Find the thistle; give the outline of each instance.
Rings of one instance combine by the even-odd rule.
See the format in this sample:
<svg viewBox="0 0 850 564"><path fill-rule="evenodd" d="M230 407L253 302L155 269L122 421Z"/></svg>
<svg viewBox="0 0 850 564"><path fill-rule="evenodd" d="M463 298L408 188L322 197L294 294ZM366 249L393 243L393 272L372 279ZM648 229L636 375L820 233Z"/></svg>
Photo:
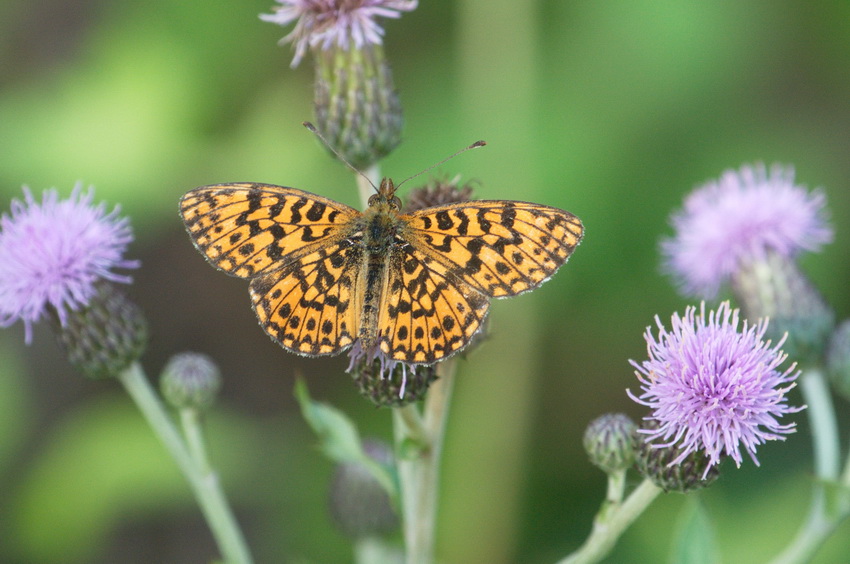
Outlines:
<svg viewBox="0 0 850 564"><path fill-rule="evenodd" d="M767 324L765 320L753 325L739 321L739 310L732 310L726 301L714 311L706 311L704 302L699 308L687 307L684 316L672 315L670 331L656 317L657 337L648 327L645 334L649 358L639 363L631 360L641 386L640 395L628 392L633 401L652 409L638 435L655 448L675 448L679 452L667 464L671 466L679 465L695 452L707 459L701 479L706 478L712 468L728 457L740 467L744 451L757 466L756 447L770 440L784 440L786 435L795 431L795 423L780 423L779 419L802 409L788 405L786 393L794 387L798 373L793 365L784 370L780 369L787 356L780 350L781 342L774 345L764 340Z"/></svg>
<svg viewBox="0 0 850 564"><path fill-rule="evenodd" d="M314 107L317 128L332 148L357 169L367 168L392 151L401 140L402 118L401 107L382 45L383 30L376 21L377 17L398 18L402 12L415 9L418 2L409 0L278 0L281 5L274 14L261 15L261 19L283 26L296 22L294 30L280 42L294 44L295 50L292 66L297 67L309 48L314 57L316 77L314 89Z"/></svg>

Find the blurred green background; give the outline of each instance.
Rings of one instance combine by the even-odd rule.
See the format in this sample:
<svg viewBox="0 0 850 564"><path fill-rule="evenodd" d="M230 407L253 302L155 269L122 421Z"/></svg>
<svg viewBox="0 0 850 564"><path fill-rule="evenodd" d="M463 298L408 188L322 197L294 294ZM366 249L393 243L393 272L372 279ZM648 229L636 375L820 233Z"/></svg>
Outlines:
<svg viewBox="0 0 850 564"><path fill-rule="evenodd" d="M434 0L396 21L385 21L386 47L406 114L405 140L382 166L396 180L410 176L478 138L490 145L446 163L440 171L477 180L477 197L531 200L568 209L585 221L587 237L567 266L539 291L492 306L490 339L462 361L449 423L440 504L438 556L445 563L550 563L581 544L604 493L604 476L586 461L580 440L587 422L606 411L625 411L637 419L644 414L624 393L638 388L628 361L646 357L642 332L656 314L665 319L688 304L659 271L658 238L670 233L668 216L692 187L748 162L793 164L800 184L826 189L837 239L822 254L804 257L803 265L843 319L850 308L847 281L850 276L850 3L768 0L745 2L595 2L484 0ZM249 305L246 283L215 272L192 247L177 215L177 199L188 189L213 182L259 181L299 187L356 205L352 174L332 160L300 123L312 117L310 60L291 71L291 49L275 45L287 31L257 19L272 8L271 0L106 2L101 0L6 0L0 4L0 185L5 209L25 183L36 191L55 186L66 196L77 181L95 185L97 199L119 204L132 219L137 239L128 255L144 262L129 292L147 313L153 335L143 365L155 376L172 354L189 349L214 355L226 376L222 397L210 420L211 452L259 562L344 562L351 559L348 541L332 529L325 507L331 464L322 458L291 394L296 370L305 374L313 396L339 406L356 419L364 434L389 439L391 414L359 398L344 370L346 359L309 360L283 352L260 331ZM188 488L117 383L85 381L66 364L48 328L40 326L28 348L20 325L0 333L0 561L16 563L204 563L217 553ZM797 434L758 450L762 467L725 465L722 480L702 494L726 562L764 561L779 551L804 518L811 478L809 427L802 413ZM664 562L684 496L663 495L623 537L609 562ZM848 561L850 532L845 522L817 557L817 563ZM837 400L843 428L848 421L846 401Z"/></svg>

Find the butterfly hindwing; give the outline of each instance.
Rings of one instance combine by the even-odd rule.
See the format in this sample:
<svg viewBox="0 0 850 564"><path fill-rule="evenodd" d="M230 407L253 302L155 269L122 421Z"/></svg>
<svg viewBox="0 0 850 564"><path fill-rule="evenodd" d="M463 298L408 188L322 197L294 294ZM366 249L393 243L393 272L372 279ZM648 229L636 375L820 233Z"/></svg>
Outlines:
<svg viewBox="0 0 850 564"><path fill-rule="evenodd" d="M462 348L480 328L489 308L489 302L486 296L471 287L464 281L431 268L431 258L418 253L415 246L407 245L396 249L391 265L387 287L387 300L378 323L379 327L381 350L392 358L410 363L432 363Z"/></svg>
<svg viewBox="0 0 850 564"><path fill-rule="evenodd" d="M523 202L503 201L472 201L419 210L409 215L409 240L419 253L432 259L431 269L450 277L456 276L488 297L506 297L532 290L550 278L560 266L564 264L581 240L584 229L579 219L571 213L552 207Z"/></svg>
<svg viewBox="0 0 850 564"><path fill-rule="evenodd" d="M234 276L249 278L272 271L322 245L331 244L345 236L346 227L360 214L353 208L326 198L296 189L258 183L237 183L206 186L195 189L183 196L180 203L180 211L187 229L196 247L217 268Z"/></svg>
<svg viewBox="0 0 850 564"><path fill-rule="evenodd" d="M251 299L262 327L272 338L288 350L304 355L315 356L335 354L351 345L357 334L356 282L362 257L359 248L344 239L338 243L320 248L291 262L281 269L253 278L250 284Z"/></svg>

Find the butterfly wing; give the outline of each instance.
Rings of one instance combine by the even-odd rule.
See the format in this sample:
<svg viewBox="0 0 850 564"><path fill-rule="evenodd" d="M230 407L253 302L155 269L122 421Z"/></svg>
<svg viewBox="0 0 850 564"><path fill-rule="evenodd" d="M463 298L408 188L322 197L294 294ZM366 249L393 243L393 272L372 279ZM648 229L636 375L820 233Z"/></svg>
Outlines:
<svg viewBox="0 0 850 564"><path fill-rule="evenodd" d="M277 342L289 351L308 356L335 355L353 343L357 332L359 312L354 298L362 250L348 239L342 239L337 243L319 248L292 261L282 268L253 278L250 284L250 295L261 326Z"/></svg>
<svg viewBox="0 0 850 564"><path fill-rule="evenodd" d="M349 306L360 257L348 239L361 212L340 203L297 189L264 184L240 183L205 186L190 191L181 199L180 211L193 243L212 265L229 274L250 280L250 293L255 312L264 330L284 348L303 355L316 356L337 353L351 344L356 330L356 308Z"/></svg>
<svg viewBox="0 0 850 564"><path fill-rule="evenodd" d="M410 363L432 363L451 354L466 344L479 329L489 309L489 302L486 296L457 277L446 273L444 267L432 268L434 262L429 255L420 253L414 245L395 247L389 271L387 306L382 309L379 321L380 350L394 359Z"/></svg>
<svg viewBox="0 0 850 564"><path fill-rule="evenodd" d="M255 183L236 183L198 187L184 195L180 203L180 211L187 230L195 246L213 266L229 274L243 278L250 278L273 271L317 248L334 243L345 237L352 221L361 214L353 208L314 194L291 188Z"/></svg>
<svg viewBox="0 0 850 564"><path fill-rule="evenodd" d="M508 201L472 201L425 209L414 212L408 216L406 238L419 254L430 258L429 269L449 279L458 279L485 295L494 298L512 296L534 289L550 278L567 260L582 239L583 229L581 221L571 213L556 208L532 203Z"/></svg>

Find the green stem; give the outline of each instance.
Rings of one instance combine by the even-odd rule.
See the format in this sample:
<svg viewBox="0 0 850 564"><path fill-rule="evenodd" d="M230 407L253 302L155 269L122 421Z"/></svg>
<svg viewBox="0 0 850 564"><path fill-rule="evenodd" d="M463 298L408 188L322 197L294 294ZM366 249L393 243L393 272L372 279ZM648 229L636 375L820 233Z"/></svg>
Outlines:
<svg viewBox="0 0 850 564"><path fill-rule="evenodd" d="M193 408L183 408L179 410L183 433L192 458L198 466L201 472L206 473L211 471L206 452L205 443L203 437L203 431L200 422L200 415L197 409Z"/></svg>
<svg viewBox="0 0 850 564"><path fill-rule="evenodd" d="M595 519L591 533L581 547L570 555L558 562L558 564L587 564L600 561L612 550L616 542L622 534L642 513L663 490L646 478L628 497L623 503L611 503L606 500ZM612 486L609 480L609 493Z"/></svg>
<svg viewBox="0 0 850 564"><path fill-rule="evenodd" d="M771 563L776 564L793 564L809 561L824 542L834 531L837 526L848 514L849 508L844 495L839 498L840 504L829 508L825 487L839 479L840 450L839 435L836 423L835 412L825 375L822 371L816 368L809 368L803 372L800 381L802 393L807 405L807 412L812 430L814 465L816 477L808 516L792 541Z"/></svg>
<svg viewBox="0 0 850 564"><path fill-rule="evenodd" d="M356 180L361 204L364 209L368 206L369 198L376 193L376 188L380 185L381 179L380 166L377 164L373 164L363 172L363 175L356 175Z"/></svg>
<svg viewBox="0 0 850 564"><path fill-rule="evenodd" d="M239 529L228 505L215 474L210 471L204 472L184 442L149 383L139 364L135 362L117 376L175 462L188 481L207 521L223 557L228 564L252 564L252 559Z"/></svg>
<svg viewBox="0 0 850 564"><path fill-rule="evenodd" d="M424 411L421 415L416 405L412 404L392 410L397 452L410 452L409 444L418 446L410 456L402 456L398 461L398 467L402 506L402 520L406 551L406 564L431 564L434 560L434 552L439 471L445 426L453 386L455 363L451 359L438 365L439 379L430 386L425 402Z"/></svg>

